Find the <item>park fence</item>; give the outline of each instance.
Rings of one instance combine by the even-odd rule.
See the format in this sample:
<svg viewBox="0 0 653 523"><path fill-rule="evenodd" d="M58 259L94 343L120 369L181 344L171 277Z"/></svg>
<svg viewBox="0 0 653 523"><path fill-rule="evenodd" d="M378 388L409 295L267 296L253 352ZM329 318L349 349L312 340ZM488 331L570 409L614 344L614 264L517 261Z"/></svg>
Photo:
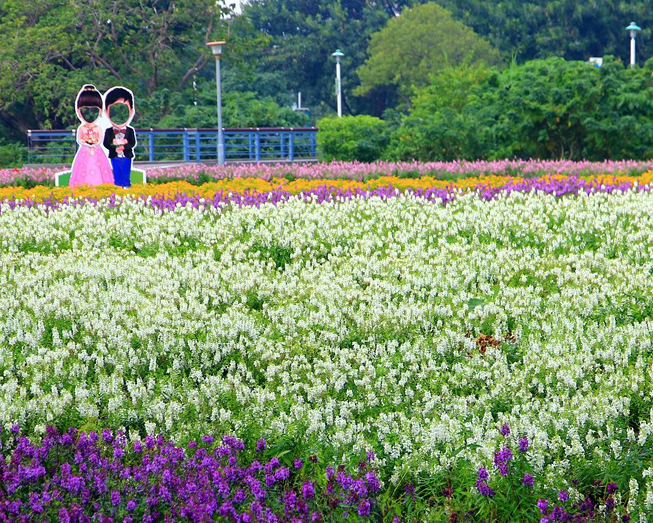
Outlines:
<svg viewBox="0 0 653 523"><path fill-rule="evenodd" d="M223 128L223 142L225 161L230 162L249 161L253 162L268 161L296 161L316 159L316 137L318 129L314 127L302 128L270 127L272 128ZM203 163L217 161L218 129L185 128L183 129L136 129L137 145L135 151L136 161L153 163L160 162L174 162ZM71 163L78 148L75 138L76 130L28 130L28 162L32 164L62 164Z"/></svg>

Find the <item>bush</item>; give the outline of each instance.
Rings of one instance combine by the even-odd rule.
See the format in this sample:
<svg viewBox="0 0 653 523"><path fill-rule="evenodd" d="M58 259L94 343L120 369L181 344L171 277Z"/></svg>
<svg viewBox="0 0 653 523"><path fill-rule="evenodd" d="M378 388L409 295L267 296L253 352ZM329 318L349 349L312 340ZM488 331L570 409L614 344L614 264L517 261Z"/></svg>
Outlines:
<svg viewBox="0 0 653 523"><path fill-rule="evenodd" d="M387 123L379 118L363 115L358 116L347 116L340 118L332 116L321 119L317 123L319 129L317 139L321 153L327 161L337 160L344 161L351 161L372 162L380 159L388 143Z"/></svg>
<svg viewBox="0 0 653 523"><path fill-rule="evenodd" d="M27 159L27 147L19 143L12 143L4 144L0 143L0 167L21 167Z"/></svg>
<svg viewBox="0 0 653 523"><path fill-rule="evenodd" d="M544 60L534 60L521 65L513 64L502 72L478 66L464 66L447 69L433 78L430 86L417 90L411 101L411 110L394 133L386 157L392 160L438 161L517 158L559 159L601 161L605 160L646 159L653 157L653 58L641 67L630 69L611 57L605 57L602 68L592 67L581 61L566 61L558 56Z"/></svg>

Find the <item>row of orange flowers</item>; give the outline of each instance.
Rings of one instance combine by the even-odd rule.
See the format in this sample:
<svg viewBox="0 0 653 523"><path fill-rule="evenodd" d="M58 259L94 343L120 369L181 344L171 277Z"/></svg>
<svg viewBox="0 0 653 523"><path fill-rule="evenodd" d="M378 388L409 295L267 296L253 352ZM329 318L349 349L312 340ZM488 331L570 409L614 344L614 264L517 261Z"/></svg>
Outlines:
<svg viewBox="0 0 653 523"><path fill-rule="evenodd" d="M27 200L42 201L48 199L60 201L66 198L105 198L112 195L159 196L167 196L171 198L181 193L190 196L211 197L217 192L246 193L264 193L276 190L282 190L295 194L327 185L340 190L371 190L390 185L402 191L409 189L450 188L468 190L479 186L500 187L509 182L515 183L523 180L518 178L494 175L460 179L453 181L441 180L428 176L416 179L385 176L363 182L339 179L298 179L291 181L281 178L274 178L268 181L257 178L238 178L218 180L198 186L182 181L158 184L135 185L128 190L112 185L69 187L57 187L53 188L42 186L27 189L20 187L8 187L0 188L0 200ZM593 183L599 184L607 180L613 183L632 182L637 181L640 185L653 184L653 171L648 171L638 177L603 175L585 177ZM563 180L570 177L566 175L551 175L543 178Z"/></svg>

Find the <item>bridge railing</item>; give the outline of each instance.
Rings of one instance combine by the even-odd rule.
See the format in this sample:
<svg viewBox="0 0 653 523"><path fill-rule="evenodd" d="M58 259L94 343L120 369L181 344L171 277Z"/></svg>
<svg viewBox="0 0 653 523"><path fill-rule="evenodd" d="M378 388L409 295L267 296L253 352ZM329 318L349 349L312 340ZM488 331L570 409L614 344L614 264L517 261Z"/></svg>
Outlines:
<svg viewBox="0 0 653 523"><path fill-rule="evenodd" d="M317 158L316 143L317 127L295 128L275 127L277 128L223 128L223 145L225 153L225 161L291 161ZM146 162L200 162L217 160L217 146L218 134L217 129L136 129L137 145L135 152L137 161ZM75 130L29 130L28 135L28 143L29 163L71 163L78 147L75 138Z"/></svg>

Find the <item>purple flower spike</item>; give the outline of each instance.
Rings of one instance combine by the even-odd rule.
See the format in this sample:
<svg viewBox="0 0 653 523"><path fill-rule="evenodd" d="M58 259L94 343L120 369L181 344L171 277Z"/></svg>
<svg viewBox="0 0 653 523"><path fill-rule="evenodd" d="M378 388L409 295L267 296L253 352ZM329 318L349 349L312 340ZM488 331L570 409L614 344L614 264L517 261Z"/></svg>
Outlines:
<svg viewBox="0 0 653 523"><path fill-rule="evenodd" d="M266 442L264 438L258 440L256 446L256 450L259 452L261 452L266 449L265 448Z"/></svg>
<svg viewBox="0 0 653 523"><path fill-rule="evenodd" d="M618 488L617 484L613 482L609 482L607 485L606 490L608 495L615 493L618 489Z"/></svg>
<svg viewBox="0 0 653 523"><path fill-rule="evenodd" d="M522 483L525 486L534 486L534 478L532 474L528 473L526 473L523 478Z"/></svg>
<svg viewBox="0 0 653 523"><path fill-rule="evenodd" d="M558 494L558 499L563 502L568 500L569 498L568 492L564 490L560 490Z"/></svg>
<svg viewBox="0 0 653 523"><path fill-rule="evenodd" d="M500 431L502 435L506 437L510 435L510 428L508 424L503 424L501 427Z"/></svg>
<svg viewBox="0 0 653 523"><path fill-rule="evenodd" d="M528 450L529 446L529 441L527 437L523 437L519 439L519 451L521 452L525 452Z"/></svg>
<svg viewBox="0 0 653 523"><path fill-rule="evenodd" d="M486 482L479 479L478 481L477 479L476 485L477 489L480 494L481 495L485 497L494 497L495 493L487 484Z"/></svg>
<svg viewBox="0 0 653 523"><path fill-rule="evenodd" d="M542 514L546 514L546 513L548 509L548 499L545 499L539 498L536 505Z"/></svg>
<svg viewBox="0 0 653 523"><path fill-rule="evenodd" d="M361 516L368 516L370 515L371 507L370 502L368 499L364 499L359 503L358 508L358 514Z"/></svg>

